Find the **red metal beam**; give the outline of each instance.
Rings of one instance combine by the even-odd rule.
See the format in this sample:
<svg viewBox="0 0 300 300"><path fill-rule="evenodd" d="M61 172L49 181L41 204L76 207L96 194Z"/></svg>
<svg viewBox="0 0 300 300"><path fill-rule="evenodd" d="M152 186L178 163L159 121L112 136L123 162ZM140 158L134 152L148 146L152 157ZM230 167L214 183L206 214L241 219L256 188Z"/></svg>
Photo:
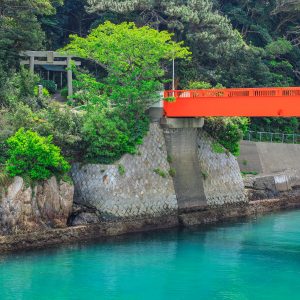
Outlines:
<svg viewBox="0 0 300 300"><path fill-rule="evenodd" d="M164 106L165 116L170 117L198 117L221 116L226 116L231 117L235 116L256 117L300 117L300 87L292 87L290 88L250 88L228 89L194 90L185 90L165 91L164 98L172 97L176 98L175 102L170 102L164 101Z"/></svg>

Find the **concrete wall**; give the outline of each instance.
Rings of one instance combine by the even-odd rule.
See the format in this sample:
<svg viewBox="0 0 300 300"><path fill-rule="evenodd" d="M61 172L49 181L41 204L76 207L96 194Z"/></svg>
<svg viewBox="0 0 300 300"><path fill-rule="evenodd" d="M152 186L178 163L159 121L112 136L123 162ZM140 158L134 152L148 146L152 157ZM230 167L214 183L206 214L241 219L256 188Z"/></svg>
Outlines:
<svg viewBox="0 0 300 300"><path fill-rule="evenodd" d="M300 170L300 145L271 143L259 142L255 143L255 142L242 141L240 155L238 159L239 164L242 171L247 172L254 172L266 174L271 173L281 172L286 170L293 169Z"/></svg>
<svg viewBox="0 0 300 300"><path fill-rule="evenodd" d="M207 203L204 191L203 180L202 174L199 165L199 161L197 147L198 128L167 128L164 130L169 156L172 161L171 166L176 170L176 175L174 178L174 183L178 204L179 209L189 209L197 207L206 206Z"/></svg>
<svg viewBox="0 0 300 300"><path fill-rule="evenodd" d="M86 165L74 164L72 170L72 175L75 186L75 203L97 208L105 219L124 218L142 216L158 216L166 214L172 214L178 207L172 179L169 175L170 166L167 160L167 152L164 137L162 131L157 123L152 123L150 129L148 136L144 139L144 143L139 148L138 155L126 155L118 162L112 165ZM157 168L167 176L165 178L155 172ZM120 174L119 166L123 166L126 174Z"/></svg>

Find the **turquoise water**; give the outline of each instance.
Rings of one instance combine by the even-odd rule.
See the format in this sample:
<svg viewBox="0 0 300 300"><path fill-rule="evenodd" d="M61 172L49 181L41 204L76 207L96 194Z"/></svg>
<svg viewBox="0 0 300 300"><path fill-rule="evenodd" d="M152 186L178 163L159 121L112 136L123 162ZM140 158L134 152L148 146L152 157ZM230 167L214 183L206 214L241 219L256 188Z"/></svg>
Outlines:
<svg viewBox="0 0 300 300"><path fill-rule="evenodd" d="M0 300L71 299L229 299L300 299L300 210L266 216L255 220L216 226L203 229L176 230L134 235L105 242L74 246L51 250L0 256Z"/></svg>

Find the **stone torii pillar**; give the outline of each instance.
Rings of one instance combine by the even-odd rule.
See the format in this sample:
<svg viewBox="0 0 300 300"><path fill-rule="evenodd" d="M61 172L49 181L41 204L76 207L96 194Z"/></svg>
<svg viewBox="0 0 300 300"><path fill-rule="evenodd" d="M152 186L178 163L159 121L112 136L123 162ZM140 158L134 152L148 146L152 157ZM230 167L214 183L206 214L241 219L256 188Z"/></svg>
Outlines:
<svg viewBox="0 0 300 300"><path fill-rule="evenodd" d="M66 66L67 68L67 80L68 94L69 98L71 98L73 94L73 73L71 68L72 66L71 62L73 57L71 56L66 55L51 51L25 51L20 54L20 56L26 57L30 58L29 59L21 61L21 65L29 65L30 70L33 74L34 72L35 65L45 65ZM74 61L74 62L76 66L80 66L82 62L76 61Z"/></svg>

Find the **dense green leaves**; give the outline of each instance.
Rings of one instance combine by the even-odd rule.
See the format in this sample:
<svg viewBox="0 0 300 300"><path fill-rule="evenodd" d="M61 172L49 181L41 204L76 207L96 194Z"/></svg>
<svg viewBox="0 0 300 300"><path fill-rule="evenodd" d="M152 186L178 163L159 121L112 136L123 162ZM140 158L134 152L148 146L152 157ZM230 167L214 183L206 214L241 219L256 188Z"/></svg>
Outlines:
<svg viewBox="0 0 300 300"><path fill-rule="evenodd" d="M8 139L7 143L9 147L8 154L8 159L6 163L6 171L10 177L19 176L33 180L44 180L50 178L53 174L62 175L69 171L70 167L69 165L60 154L60 149L52 143L52 136L42 137L32 131L25 131L24 128L20 128L16 134Z"/></svg>
<svg viewBox="0 0 300 300"><path fill-rule="evenodd" d="M74 97L76 104L87 112L83 122L83 136L86 143L85 156L88 160L98 161L106 163L118 159L125 153L134 153L137 145L141 142L148 129L148 119L145 111L154 103L160 100L160 92L163 88L162 79L165 74L162 63L176 58L188 58L190 54L189 50L180 43L173 42L171 34L166 31L158 31L146 26L138 27L133 23L124 23L117 25L110 22L106 22L92 31L86 38L71 35L71 43L65 47L62 51L90 60L94 61L105 69L107 76L100 81L89 74L76 71L77 77L75 84L76 91Z"/></svg>
<svg viewBox="0 0 300 300"><path fill-rule="evenodd" d="M216 118L212 117L206 119L204 129L216 140L226 149L230 151L233 155L238 156L240 148L240 140L242 139L248 128L248 124L249 120L246 118Z"/></svg>

